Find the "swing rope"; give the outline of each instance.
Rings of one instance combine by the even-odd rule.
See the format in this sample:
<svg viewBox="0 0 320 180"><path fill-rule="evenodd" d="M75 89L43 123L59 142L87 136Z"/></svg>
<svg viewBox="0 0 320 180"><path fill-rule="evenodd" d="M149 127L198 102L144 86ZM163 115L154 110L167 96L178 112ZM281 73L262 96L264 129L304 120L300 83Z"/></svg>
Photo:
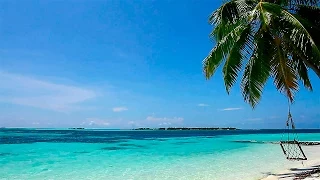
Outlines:
<svg viewBox="0 0 320 180"><path fill-rule="evenodd" d="M307 160L307 158L304 153L302 149L298 140L298 135L295 130L296 129L291 113L291 109L290 104L291 106L289 99L288 100L288 115L286 123L286 127L285 129L287 132L287 138L284 142L284 136L285 132L282 136L282 140L280 141L280 145L284 154L288 160L295 161L303 160Z"/></svg>

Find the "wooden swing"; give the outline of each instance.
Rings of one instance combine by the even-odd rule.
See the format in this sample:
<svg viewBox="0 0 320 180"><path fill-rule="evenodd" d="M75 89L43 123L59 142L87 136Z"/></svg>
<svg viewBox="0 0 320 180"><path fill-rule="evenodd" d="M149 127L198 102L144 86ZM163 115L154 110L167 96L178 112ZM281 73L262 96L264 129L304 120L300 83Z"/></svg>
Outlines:
<svg viewBox="0 0 320 180"><path fill-rule="evenodd" d="M284 154L288 160L293 161L298 161L307 160L307 158L301 147L300 143L299 142L297 133L295 130L295 126L290 110L290 101L289 103L289 108L288 117L286 123L286 129L287 133L284 133L282 140L280 141L280 145ZM287 135L286 139L284 141L284 136Z"/></svg>

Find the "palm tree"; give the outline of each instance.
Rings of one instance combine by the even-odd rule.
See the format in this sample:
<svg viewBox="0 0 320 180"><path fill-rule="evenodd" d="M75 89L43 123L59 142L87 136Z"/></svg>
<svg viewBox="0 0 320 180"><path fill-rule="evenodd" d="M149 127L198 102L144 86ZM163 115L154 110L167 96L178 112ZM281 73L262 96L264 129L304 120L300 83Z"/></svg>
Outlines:
<svg viewBox="0 0 320 180"><path fill-rule="evenodd" d="M272 78L275 86L280 92L287 96L291 103L294 99L294 94L298 91L300 81L307 89L312 91L312 85L309 79L308 70L312 69L320 79L320 11L319 4L320 0L232 0L225 3L218 9L211 14L208 22L215 27L209 36L215 40L216 45L209 54L203 61L203 67L204 73L207 79L211 78L219 66L223 63L223 76L227 94L238 79L239 74L243 72L240 85L244 99L247 102L254 108L259 102L264 87L268 79Z"/></svg>

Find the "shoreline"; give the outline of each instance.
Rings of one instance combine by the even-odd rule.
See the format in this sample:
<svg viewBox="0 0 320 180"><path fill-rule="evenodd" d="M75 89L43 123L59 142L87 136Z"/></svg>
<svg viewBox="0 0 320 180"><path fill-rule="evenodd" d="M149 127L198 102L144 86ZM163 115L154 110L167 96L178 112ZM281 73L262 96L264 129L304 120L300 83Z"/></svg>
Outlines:
<svg viewBox="0 0 320 180"><path fill-rule="evenodd" d="M302 146L303 149L308 159L309 160L303 161L303 163L300 161L291 162L293 161L288 161L289 168L283 169L278 171L274 173L274 172L271 173L266 177L260 180L279 180L277 179L286 180L302 179L309 180L320 180L320 146L318 145L308 146Z"/></svg>

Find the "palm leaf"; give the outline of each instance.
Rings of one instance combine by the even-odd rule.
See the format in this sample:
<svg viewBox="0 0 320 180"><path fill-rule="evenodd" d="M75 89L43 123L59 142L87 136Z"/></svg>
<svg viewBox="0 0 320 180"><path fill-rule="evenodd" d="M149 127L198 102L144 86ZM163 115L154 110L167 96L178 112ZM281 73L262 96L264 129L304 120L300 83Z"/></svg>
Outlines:
<svg viewBox="0 0 320 180"><path fill-rule="evenodd" d="M235 83L240 72L245 64L244 72L241 82L241 88L244 99L247 102L253 107L257 105L261 97L264 86L270 76L273 77L276 88L293 102L295 93L299 88L300 81L307 89L312 90L312 86L308 74L308 69L311 68L320 78L320 7L319 9L320 0L230 0L211 14L209 21L215 27L209 36L215 39L217 43L215 47L203 61L203 69L207 80L211 77L222 62L225 61L223 69L224 80L227 92L229 93L231 88ZM250 30L245 28L250 26Z"/></svg>
<svg viewBox="0 0 320 180"><path fill-rule="evenodd" d="M271 61L272 73L272 74L274 78L274 83L277 89L282 93L286 95L291 102L293 102L294 98L294 94L298 89L298 80L297 73L294 68L294 63L288 59L287 54L284 50L285 48L282 44L281 39L276 37L275 39L276 51L277 51Z"/></svg>
<svg viewBox="0 0 320 180"><path fill-rule="evenodd" d="M222 39L230 33L236 28L240 25L245 23L243 22L245 21L240 21L241 20L237 21L237 22L233 24L231 23L223 22L214 28L212 32L210 34L210 38L214 39L217 42L221 41Z"/></svg>
<svg viewBox="0 0 320 180"><path fill-rule="evenodd" d="M237 19L239 16L236 5L237 4L233 1L231 1L224 4L210 15L209 18L209 24L215 25L219 24L223 22L235 22L235 19Z"/></svg>
<svg viewBox="0 0 320 180"><path fill-rule="evenodd" d="M245 68L241 84L242 93L245 101L249 103L252 107L256 106L261 98L262 91L270 75L271 68L270 67L270 61L271 53L269 52L273 47L271 42L272 38L268 31L259 31L255 36L255 41L257 44L254 52L251 58Z"/></svg>
<svg viewBox="0 0 320 180"><path fill-rule="evenodd" d="M319 50L320 48L320 7L310 6L301 5L297 8L295 16L303 25L307 30L309 32L318 48Z"/></svg>
<svg viewBox="0 0 320 180"><path fill-rule="evenodd" d="M314 62L318 64L320 63L320 51L314 41L312 37L306 29L299 20L292 15L292 14L285 10L280 6L278 5L265 2L261 2L261 6L262 6L271 14L275 17L279 18L286 23L290 24L291 26L289 30L290 30L290 38L293 43L299 48L303 51L306 56L310 56L310 59ZM305 48L309 46L311 47L312 56L311 58L311 54L307 55L307 48ZM285 32L283 33L287 33L289 32Z"/></svg>
<svg viewBox="0 0 320 180"><path fill-rule="evenodd" d="M217 68L219 66L229 53L234 44L239 38L242 33L246 28L246 26L241 24L236 28L234 29L220 41L218 43L214 49L212 49L208 56L203 60L203 67L206 78L208 79L213 75Z"/></svg>
<svg viewBox="0 0 320 180"><path fill-rule="evenodd" d="M227 92L229 93L231 88L234 84L235 83L238 76L238 74L242 67L243 61L246 57L245 54L247 50L252 42L252 40L250 40L251 27L249 24L244 30L237 41L234 44L227 58L223 68L224 80Z"/></svg>
<svg viewBox="0 0 320 180"><path fill-rule="evenodd" d="M216 41L219 41L236 27L240 24L245 23L242 21L246 21L246 16L247 18L248 14L254 5L254 0L238 0L234 1L228 2L218 9L211 14L209 18L209 23L215 26L213 30L210 35L211 38L215 38Z"/></svg>
<svg viewBox="0 0 320 180"><path fill-rule="evenodd" d="M305 88L311 91L313 90L312 85L309 78L307 66L305 64L302 60L296 62L296 68L298 72L299 76L299 78L302 82Z"/></svg>

